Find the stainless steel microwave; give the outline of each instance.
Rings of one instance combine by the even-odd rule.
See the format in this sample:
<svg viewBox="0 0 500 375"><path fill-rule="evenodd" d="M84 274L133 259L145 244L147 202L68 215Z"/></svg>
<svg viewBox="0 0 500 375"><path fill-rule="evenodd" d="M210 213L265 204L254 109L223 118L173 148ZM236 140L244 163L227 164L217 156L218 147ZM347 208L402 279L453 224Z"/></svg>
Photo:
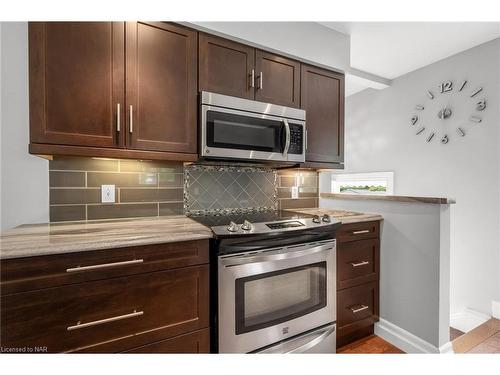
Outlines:
<svg viewBox="0 0 500 375"><path fill-rule="evenodd" d="M208 92L201 92L201 136L200 153L202 158L232 159L297 163L305 161L305 154L307 142L306 121L306 112L300 109L287 107L244 99Z"/></svg>

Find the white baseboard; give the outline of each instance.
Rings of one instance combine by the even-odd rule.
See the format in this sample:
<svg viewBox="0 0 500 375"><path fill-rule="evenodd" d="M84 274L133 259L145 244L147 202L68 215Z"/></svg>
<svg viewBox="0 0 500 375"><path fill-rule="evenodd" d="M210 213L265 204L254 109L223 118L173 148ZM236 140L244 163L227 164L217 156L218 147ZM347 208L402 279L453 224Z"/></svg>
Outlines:
<svg viewBox="0 0 500 375"><path fill-rule="evenodd" d="M439 348L431 344L394 324L380 318L380 321L375 324L375 334L407 353L453 353L453 349L451 343L449 342Z"/></svg>
<svg viewBox="0 0 500 375"><path fill-rule="evenodd" d="M492 301L492 316L493 318L500 319L500 301Z"/></svg>
<svg viewBox="0 0 500 375"><path fill-rule="evenodd" d="M452 314L450 318L450 326L463 332L468 332L489 320L490 316L474 310L467 308L459 312Z"/></svg>

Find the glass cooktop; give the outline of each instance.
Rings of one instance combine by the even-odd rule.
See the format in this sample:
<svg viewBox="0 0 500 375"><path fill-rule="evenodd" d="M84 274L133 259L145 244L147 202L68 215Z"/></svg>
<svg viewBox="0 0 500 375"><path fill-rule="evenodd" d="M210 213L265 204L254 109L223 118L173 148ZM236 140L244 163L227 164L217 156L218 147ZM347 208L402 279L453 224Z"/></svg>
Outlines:
<svg viewBox="0 0 500 375"><path fill-rule="evenodd" d="M229 225L231 221L240 224L247 220L252 223L273 222L296 219L312 218L314 215L285 210L277 210L275 211L267 211L246 213L211 215L204 215L190 216L190 218L208 227L212 227Z"/></svg>

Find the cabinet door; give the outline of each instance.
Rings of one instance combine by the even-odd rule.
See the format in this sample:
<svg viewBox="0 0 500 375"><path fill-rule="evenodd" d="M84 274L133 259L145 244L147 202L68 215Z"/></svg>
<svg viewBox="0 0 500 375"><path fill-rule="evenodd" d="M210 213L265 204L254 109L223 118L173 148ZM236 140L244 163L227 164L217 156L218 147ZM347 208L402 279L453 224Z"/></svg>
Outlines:
<svg viewBox="0 0 500 375"><path fill-rule="evenodd" d="M293 107L299 107L300 97L299 98L300 86L300 63L296 61L288 59L259 50L256 51L255 65L256 83L255 99L264 102Z"/></svg>
<svg viewBox="0 0 500 375"><path fill-rule="evenodd" d="M135 149L157 151L167 151L183 153L197 153L197 110L196 31L165 23L128 22L127 26L126 51L126 82L127 86L126 97L127 105L126 112L128 135L128 146Z"/></svg>
<svg viewBox="0 0 500 375"><path fill-rule="evenodd" d="M244 98L250 99L254 99L254 82L252 79L252 69L254 69L255 50L248 46L213 36L204 34L199 34L199 67L200 91L206 91Z"/></svg>
<svg viewBox="0 0 500 375"><path fill-rule="evenodd" d="M123 115L124 97L124 26L122 22L46 22L29 24L29 79L30 101L30 135L32 143L42 143L68 145L105 147L115 147L123 144L123 132L118 132L118 121L121 116L117 116L118 106Z"/></svg>
<svg viewBox="0 0 500 375"><path fill-rule="evenodd" d="M301 107L306 110L307 143L306 158L306 162L341 163L344 161L344 75L337 73L306 65L302 65L301 74Z"/></svg>

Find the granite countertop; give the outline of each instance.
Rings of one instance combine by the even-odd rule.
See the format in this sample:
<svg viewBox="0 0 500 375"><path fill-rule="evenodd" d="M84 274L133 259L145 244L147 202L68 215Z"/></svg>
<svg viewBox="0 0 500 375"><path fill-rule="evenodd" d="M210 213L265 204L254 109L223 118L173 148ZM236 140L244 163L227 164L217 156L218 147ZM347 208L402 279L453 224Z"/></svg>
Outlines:
<svg viewBox="0 0 500 375"><path fill-rule="evenodd" d="M389 195L379 195L357 194L351 194L325 193L321 193L320 198L340 199L349 200L380 200L413 203L441 204L454 204L457 202L455 200L450 198L428 197L405 196Z"/></svg>
<svg viewBox="0 0 500 375"><path fill-rule="evenodd" d="M26 257L114 248L194 240L212 238L212 233L210 229L183 215L150 218L64 223L59 223L28 225L24 225L2 232L0 239L0 259Z"/></svg>
<svg viewBox="0 0 500 375"><path fill-rule="evenodd" d="M115 248L204 239L212 238L212 233L210 229L183 215L149 218L127 219L116 220L24 225L2 232L0 239L0 259L28 257ZM294 209L292 211L310 214L328 214L344 223L349 223L378 220L382 219L381 215L315 208Z"/></svg>
<svg viewBox="0 0 500 375"><path fill-rule="evenodd" d="M318 214L320 215L327 214L336 219L340 220L342 224L347 224L352 223L372 221L379 220L383 220L383 218L380 214L372 213L362 213L350 211L340 210L327 209L323 208L307 208L305 209L293 209L293 211L308 214Z"/></svg>

